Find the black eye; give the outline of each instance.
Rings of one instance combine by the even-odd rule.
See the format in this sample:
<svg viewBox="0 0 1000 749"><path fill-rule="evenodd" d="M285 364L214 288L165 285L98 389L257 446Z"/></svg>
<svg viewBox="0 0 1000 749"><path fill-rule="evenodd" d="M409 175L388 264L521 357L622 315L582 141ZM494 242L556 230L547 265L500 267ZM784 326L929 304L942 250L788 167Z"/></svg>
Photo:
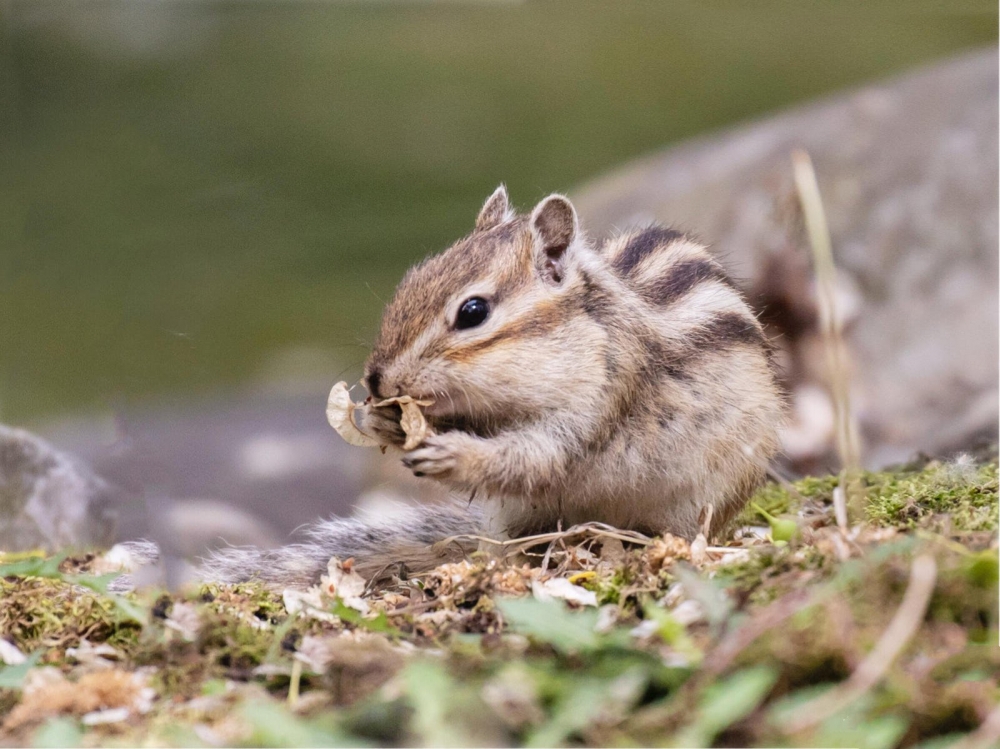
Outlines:
<svg viewBox="0 0 1000 749"><path fill-rule="evenodd" d="M489 305L487 301L480 297L472 297L463 302L459 309L456 319L455 325L456 329L465 329L475 327L482 324L487 318L489 314Z"/></svg>

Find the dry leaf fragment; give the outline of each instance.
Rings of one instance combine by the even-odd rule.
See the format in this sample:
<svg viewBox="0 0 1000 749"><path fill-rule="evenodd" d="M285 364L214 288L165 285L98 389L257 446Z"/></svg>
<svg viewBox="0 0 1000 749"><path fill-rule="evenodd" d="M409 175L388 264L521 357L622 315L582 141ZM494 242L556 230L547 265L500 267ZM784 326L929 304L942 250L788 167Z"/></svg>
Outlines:
<svg viewBox="0 0 1000 749"><path fill-rule="evenodd" d="M127 708L123 707L111 708L89 712L82 716L80 720L83 725L88 726L102 725L122 722L128 719L132 712Z"/></svg>
<svg viewBox="0 0 1000 749"><path fill-rule="evenodd" d="M686 560L691 558L691 544L684 539L666 532L662 537L655 538L646 552L646 559L651 569L654 573L673 564L677 560Z"/></svg>
<svg viewBox="0 0 1000 749"><path fill-rule="evenodd" d="M96 668L115 668L115 662L122 658L115 648L105 643L93 644L84 637L77 648L67 648L66 657L72 659L85 666Z"/></svg>
<svg viewBox="0 0 1000 749"><path fill-rule="evenodd" d="M707 551L708 545L707 539L703 533L699 533L690 546L690 560L694 566L702 566L708 559L708 555Z"/></svg>
<svg viewBox="0 0 1000 749"><path fill-rule="evenodd" d="M394 405L399 405L402 411L400 425L406 435L406 440L403 446L403 451L409 451L414 449L424 441L431 431L422 411L423 407L431 405L434 401L424 400L416 400L410 396L398 396L383 400L373 405L378 408Z"/></svg>
<svg viewBox="0 0 1000 749"><path fill-rule="evenodd" d="M362 598L367 582L353 568L353 558L342 562L336 557L332 557L329 561L326 575L322 575L319 583L304 591L289 589L283 590L283 601L287 611L291 614L302 612L313 618L335 623L340 618L329 612L330 604L338 598L347 606L365 615L369 612L368 603Z"/></svg>
<svg viewBox="0 0 1000 749"><path fill-rule="evenodd" d="M25 725L39 723L50 717L58 715L74 715L79 716L122 707L132 713L144 713L149 710L156 695L153 689L145 685L145 675L116 669L91 672L83 676L74 684L57 672L58 676L42 680L30 690L25 689L23 699L7 715L3 724L4 729L10 731Z"/></svg>
<svg viewBox="0 0 1000 749"><path fill-rule="evenodd" d="M364 447L372 447L379 446L379 442L372 437L359 430L352 418L353 412L357 406L352 402L346 382L341 381L335 384L329 394L326 413L329 423L348 444Z"/></svg>
<svg viewBox="0 0 1000 749"><path fill-rule="evenodd" d="M626 554L622 541L612 537L602 538L600 555L602 565L606 567L610 567L614 568L622 566L625 560Z"/></svg>
<svg viewBox="0 0 1000 749"><path fill-rule="evenodd" d="M698 601L692 599L688 599L681 602L670 611L673 618L685 627L705 619L705 615L703 607Z"/></svg>
<svg viewBox="0 0 1000 749"><path fill-rule="evenodd" d="M420 407L415 403L409 403L402 406L401 426L407 436L403 446L404 451L413 450L425 440L428 435L429 428Z"/></svg>
<svg viewBox="0 0 1000 749"><path fill-rule="evenodd" d="M327 417L330 424L346 442L354 446L369 447L382 447L381 443L373 437L359 429L353 418L353 414L358 405L351 400L347 384L342 381L335 384L329 394L327 408ZM432 433L421 409L432 404L431 400L416 400L411 396L405 395L389 398L371 405L375 408L379 408L397 405L401 408L402 414L400 425L406 435L406 440L402 448L407 451L414 449Z"/></svg>
<svg viewBox="0 0 1000 749"><path fill-rule="evenodd" d="M324 610L326 604L318 586L314 586L306 591L294 589L285 589L282 593L283 603L288 613L293 615L301 612L312 618L323 621L338 622L340 618Z"/></svg>

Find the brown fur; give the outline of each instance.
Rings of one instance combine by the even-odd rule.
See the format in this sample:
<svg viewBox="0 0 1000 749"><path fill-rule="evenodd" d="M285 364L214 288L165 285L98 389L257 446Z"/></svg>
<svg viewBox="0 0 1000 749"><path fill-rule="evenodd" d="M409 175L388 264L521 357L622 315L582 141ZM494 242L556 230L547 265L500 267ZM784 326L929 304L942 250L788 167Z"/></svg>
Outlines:
<svg viewBox="0 0 1000 749"><path fill-rule="evenodd" d="M203 567L209 579L235 581L257 576L275 585L309 584L319 577L331 555L355 558L360 568L371 574L391 563L423 568L463 550L431 544L455 534L521 535L592 520L650 533L670 532L693 539L705 506L713 508L712 531L721 530L758 486L775 451L783 412L764 332L732 281L704 248L677 231L655 227L619 235L595 250L580 232L572 204L560 195L546 197L528 217L514 214L502 185L485 203L472 234L409 270L385 312L381 329L365 369L369 388L379 397L406 394L435 401L425 412L436 433L402 457L404 464L457 490L467 499L452 506L417 509L391 526L372 520L327 521L312 528L308 543L265 552L241 549L219 553ZM399 410L366 405L354 412L360 426L390 447L403 444ZM491 314L478 326L456 325L459 307L472 296L487 300Z"/></svg>
<svg viewBox="0 0 1000 749"><path fill-rule="evenodd" d="M581 236L571 204L559 195L545 199L528 219L514 215L496 192L483 211L506 219L477 221L485 227L410 272L390 304L367 370L379 374L381 394L399 392L435 400L440 412L430 411L430 420L443 431L403 458L416 473L431 476L484 501L495 532L591 520L693 536L700 507L712 504L718 529L760 481L775 450L782 409L763 330L723 268L701 246L677 231L653 227L615 237L596 251ZM483 296L492 304L491 316L479 329L455 330L449 321L455 307L470 296ZM398 436L385 435L386 442L398 444Z"/></svg>

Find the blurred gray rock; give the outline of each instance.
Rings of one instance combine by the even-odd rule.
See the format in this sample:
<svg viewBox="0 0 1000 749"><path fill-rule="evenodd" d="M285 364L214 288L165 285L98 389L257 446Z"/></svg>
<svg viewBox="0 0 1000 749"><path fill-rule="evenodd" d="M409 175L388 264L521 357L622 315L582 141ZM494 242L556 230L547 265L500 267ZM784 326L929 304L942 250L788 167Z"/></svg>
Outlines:
<svg viewBox="0 0 1000 749"><path fill-rule="evenodd" d="M49 551L71 547L108 546L114 537L116 514L114 510L117 490L95 474L79 460L60 451L44 440L28 432L0 425L0 551L19 551L40 548Z"/></svg>
<svg viewBox="0 0 1000 749"><path fill-rule="evenodd" d="M369 452L346 445L325 421L326 383L315 385L307 395L249 391L207 398L178 398L134 410L124 408L101 415L92 414L39 425L37 430L93 467L97 474L126 491L120 497L117 541L150 537L175 556L188 557L225 544L281 545L298 526L321 517L349 514L371 471Z"/></svg>
<svg viewBox="0 0 1000 749"><path fill-rule="evenodd" d="M597 237L621 227L657 220L689 230L709 242L763 310L763 318L778 341L795 411L787 448L800 468L818 470L829 466L832 422L808 250L792 178L790 153L804 147L813 158L831 230L839 277L840 306L852 355L852 401L862 430L864 462L872 467L909 458L918 450L937 455L974 446L981 438L996 440L998 413L998 99L997 50L991 49L952 59L887 82L840 95L735 130L695 140L633 163L576 191L574 198L587 229Z"/></svg>

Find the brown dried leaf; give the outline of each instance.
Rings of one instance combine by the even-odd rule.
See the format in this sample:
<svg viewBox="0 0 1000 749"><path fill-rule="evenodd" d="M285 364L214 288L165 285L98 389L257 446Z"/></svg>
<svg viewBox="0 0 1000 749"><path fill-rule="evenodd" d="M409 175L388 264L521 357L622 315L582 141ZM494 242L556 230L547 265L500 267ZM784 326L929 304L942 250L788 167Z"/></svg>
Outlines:
<svg viewBox="0 0 1000 749"><path fill-rule="evenodd" d="M3 723L4 730L13 730L25 725L39 723L50 717L58 715L72 715L79 716L100 710L119 707L143 713L151 696L144 686L144 678L138 674L115 669L87 673L76 683L69 682L63 677L47 681L36 689L26 690L22 701L10 711Z"/></svg>
<svg viewBox="0 0 1000 749"><path fill-rule="evenodd" d="M708 545L707 539L703 533L699 533L690 546L690 561L696 566L704 565L709 559L707 551Z"/></svg>
<svg viewBox="0 0 1000 749"><path fill-rule="evenodd" d="M379 446L379 442L372 437L359 430L353 420L352 415L357 405L352 402L346 382L341 381L335 384L329 394L326 413L329 423L348 444L364 447L374 447Z"/></svg>
<svg viewBox="0 0 1000 749"><path fill-rule="evenodd" d="M377 439L359 429L353 417L354 410L359 406L351 400L347 384L343 381L335 384L329 394L327 408L327 417L330 424L346 442L354 446L371 447L384 447ZM432 400L419 400L407 395L389 398L372 404L373 409L397 405L401 408L402 414L400 425L406 435L406 440L402 448L407 451L414 449L433 433L428 425L421 409L432 404Z"/></svg>
<svg viewBox="0 0 1000 749"><path fill-rule="evenodd" d="M394 405L399 405L402 411L400 425L406 435L406 439L403 446L403 451L409 451L414 449L424 441L432 432L422 412L423 407L431 405L434 401L428 400L417 400L409 396L405 395L385 399L373 405L378 408Z"/></svg>
<svg viewBox="0 0 1000 749"><path fill-rule="evenodd" d="M684 539L666 532L662 537L655 538L644 554L647 562L654 573L673 564L677 559L686 560L691 559L691 545Z"/></svg>

